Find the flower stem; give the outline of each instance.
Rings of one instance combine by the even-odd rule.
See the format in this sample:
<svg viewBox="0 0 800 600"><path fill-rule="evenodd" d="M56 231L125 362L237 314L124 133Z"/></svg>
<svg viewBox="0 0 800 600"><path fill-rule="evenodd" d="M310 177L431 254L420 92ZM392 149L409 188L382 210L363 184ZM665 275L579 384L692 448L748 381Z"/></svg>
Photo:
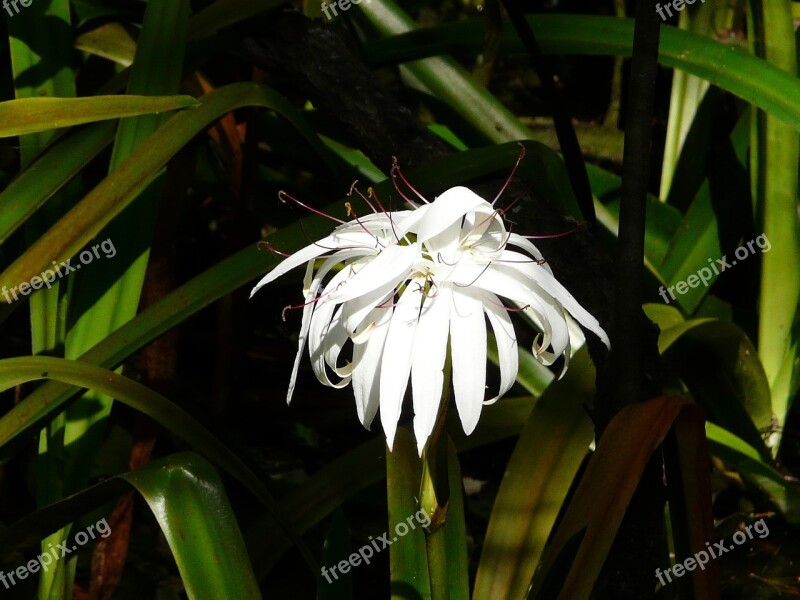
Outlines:
<svg viewBox="0 0 800 600"><path fill-rule="evenodd" d="M432 600L448 600L450 587L445 524L450 497L450 483L448 473L448 448L449 438L445 430L445 423L449 398L451 362L449 352L444 367L444 384L436 424L423 453L423 463L420 493L420 507L428 513L430 520L426 542L429 577Z"/></svg>

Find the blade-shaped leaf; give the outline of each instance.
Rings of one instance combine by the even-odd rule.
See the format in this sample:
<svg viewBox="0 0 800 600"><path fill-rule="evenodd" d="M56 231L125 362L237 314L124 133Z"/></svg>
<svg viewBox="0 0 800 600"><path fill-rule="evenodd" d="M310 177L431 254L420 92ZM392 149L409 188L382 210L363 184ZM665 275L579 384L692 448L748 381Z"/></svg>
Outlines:
<svg viewBox="0 0 800 600"><path fill-rule="evenodd" d="M0 392L23 383L43 379L51 379L102 393L146 414L213 460L252 491L283 525L284 530L300 548L304 548L298 537L285 524L268 489L241 459L185 411L162 396L139 383L108 370L84 363L51 357L24 357L0 360ZM65 399L50 403L28 397L13 408L0 419L0 447L30 431L55 412L64 404ZM314 562L306 548L305 555L312 566Z"/></svg>
<svg viewBox="0 0 800 600"><path fill-rule="evenodd" d="M97 96L85 98L27 98L7 101L0 103L0 137L7 137L55 129L99 121L196 107L199 102L190 96L172 96L158 97L136 96Z"/></svg>

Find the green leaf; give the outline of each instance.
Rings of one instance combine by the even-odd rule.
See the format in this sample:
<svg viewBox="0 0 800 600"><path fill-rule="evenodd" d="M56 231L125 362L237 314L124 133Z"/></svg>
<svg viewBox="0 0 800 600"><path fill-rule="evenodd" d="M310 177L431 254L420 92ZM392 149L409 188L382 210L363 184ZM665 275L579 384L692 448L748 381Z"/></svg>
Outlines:
<svg viewBox="0 0 800 600"><path fill-rule="evenodd" d="M798 168L800 157L800 138L792 121L781 122L782 115L750 99L754 107L765 109L769 114L754 109L752 124L750 162L751 187L757 226L769 242L772 251L763 253L759 297L758 349L772 393L773 410L777 416L779 426L785 425L790 406L798 388L798 347L797 321L800 304L800 237L797 226ZM769 67L797 81L796 41L789 2L751 0L748 4L748 30L754 32L749 38L752 51L764 59ZM779 440L772 449L777 456Z"/></svg>
<svg viewBox="0 0 800 600"><path fill-rule="evenodd" d="M588 599L616 535L620 524L646 465L652 454L663 441L686 402L676 398L662 397L626 407L616 415L604 432L600 441L572 495L532 582L532 590L527 597L543 600L562 598L573 600Z"/></svg>
<svg viewBox="0 0 800 600"><path fill-rule="evenodd" d="M659 52L660 64L690 73L736 95L781 119L796 129L800 128L800 82L797 78L733 45L726 45L696 34L662 24ZM429 75L420 67L425 63L427 69L446 64L444 58L430 59L426 57L442 54L480 52L485 26L481 21L468 21L406 33L412 28L411 22L388 0L373 0L361 7L382 34L396 37L366 43L364 54L374 64L414 61L408 67L427 85ZM633 20L599 16L550 14L527 17L544 52L555 54L581 54L630 57L632 50ZM494 125L500 128L490 139L507 139L508 127L504 117L486 111L485 94L476 94L470 107L460 107L466 112L489 121L482 129L487 130ZM510 53L523 53L523 48L510 26L506 25L503 41L503 50ZM443 83L463 85L450 76ZM462 98L453 102L453 107L468 101ZM459 97L454 94L441 90L446 95L436 97ZM531 137L528 132L518 138ZM440 91L441 84L432 88Z"/></svg>
<svg viewBox="0 0 800 600"><path fill-rule="evenodd" d="M473 600L490 600L496 598L523 598L525 594L562 505L593 439L593 425L584 407L593 401L595 374L585 346L576 354L563 380L551 385L532 410L510 459L493 507L478 568Z"/></svg>
<svg viewBox="0 0 800 600"><path fill-rule="evenodd" d="M746 440L752 446L760 449L764 457L769 455L759 431L770 432L772 415L770 392L764 371L755 348L743 331L733 323L714 319L694 319L676 323L672 315L662 320L668 312L661 309L653 310L656 305L646 305L645 309L649 317L660 326L659 350L667 361L675 368L695 399L708 410L710 419Z"/></svg>
<svg viewBox="0 0 800 600"><path fill-rule="evenodd" d="M186 452L155 461L135 471L115 476L64 500L48 506L22 519L0 534L2 547L25 545L72 521L125 491L126 484L135 488L147 503L156 518L173 554L188 597L194 600L214 598L261 599L260 594L236 519L220 478L210 464L197 454Z"/></svg>
<svg viewBox="0 0 800 600"><path fill-rule="evenodd" d="M115 22L104 22L92 29L88 29L76 37L74 45L76 49L110 60L125 67L129 67L132 64L136 49L136 41L122 24Z"/></svg>
<svg viewBox="0 0 800 600"><path fill-rule="evenodd" d="M159 394L132 380L102 368L80 362L50 357L23 357L0 360L0 392L24 383L44 379L52 379L98 392L115 399L149 416L203 453L240 481L283 523L271 494L263 483L242 460L185 411ZM66 399L62 398L52 403L29 396L0 418L0 448L38 426L63 405ZM300 549L304 546L285 524L284 529ZM313 566L314 562L306 549L306 556Z"/></svg>
<svg viewBox="0 0 800 600"><path fill-rule="evenodd" d="M698 111L710 85L707 81L677 69L673 74L670 101L670 109L662 163L662 170L660 198L668 198L679 159L684 150L684 145L693 123L698 123L697 115L702 115L703 141L706 152L710 134L710 127L713 121L711 115ZM692 10L680 11L679 27L684 30L708 37L712 37L716 31L724 31L732 28L736 10L729 6L717 7L710 3L701 3ZM697 162L697 154L686 154Z"/></svg>
<svg viewBox="0 0 800 600"><path fill-rule="evenodd" d="M728 463L766 492L779 508L786 519L795 526L800 524L800 488L762 458L757 450L730 432L709 422L705 426L710 450L713 455Z"/></svg>
<svg viewBox="0 0 800 600"><path fill-rule="evenodd" d="M664 296L669 300L674 296L674 300L690 314L695 311L719 276L716 259L725 256L723 249L723 239L738 238L743 229L742 224L748 217L742 213L747 204L745 162L749 143L748 134L750 120L745 114L738 122L727 143L723 143L718 149L714 158L715 162L701 184L670 244L669 250L658 269L665 282ZM675 293L671 288L678 286L683 282L684 293ZM686 284L687 280L694 275L694 287Z"/></svg>
<svg viewBox="0 0 800 600"><path fill-rule="evenodd" d="M38 209L79 173L96 156L111 142L117 124L113 122L103 122L75 131L71 131L49 146L0 193L0 205L4 206L0 221L0 245Z"/></svg>
<svg viewBox="0 0 800 600"><path fill-rule="evenodd" d="M197 100L189 96L171 96L157 97L135 96L96 96L87 98L27 98L0 102L0 137L8 137L55 129L99 121L139 115L157 113L185 108L195 108L198 104Z"/></svg>
<svg viewBox="0 0 800 600"><path fill-rule="evenodd" d="M75 273L70 280L69 314L65 353L68 358L77 357L135 315L138 309L161 192L159 179L145 188L118 217L100 232L101 239L112 240L115 250L114 260L100 261L90 269ZM183 65L183 50L189 10L188 0L152 0L147 5L127 91L129 95L163 96L178 93ZM90 468L104 430L103 425L111 407L111 400L89 393L68 410L64 437L72 441L63 460L65 473L71 489L82 486ZM112 177L122 164L166 119L167 115L149 114L119 120L108 175Z"/></svg>
<svg viewBox="0 0 800 600"><path fill-rule="evenodd" d="M75 75L71 67L69 49L72 44L72 30L69 0L52 0L46 3L38 2L26 8L7 21L8 25L11 62L14 79L15 97L19 99L70 98L75 97ZM46 144L51 137L52 131L24 136L20 140L21 165L26 165ZM0 119L0 128L14 126L6 119ZM50 27L43 27L41 23L48 23Z"/></svg>
<svg viewBox="0 0 800 600"><path fill-rule="evenodd" d="M419 494L422 464L418 455L414 436L405 427L399 427L396 433L392 450L386 449L386 469L389 521L388 537L392 543L390 549L391 598L399 599L415 598L430 600L431 594L425 532L420 528L411 529L405 536L395 536L395 529L398 523L405 523L407 518L416 514L419 509L415 499ZM430 510L423 506L430 516Z"/></svg>
<svg viewBox="0 0 800 600"><path fill-rule="evenodd" d="M303 133L308 132L308 141L324 158L328 152L286 99L267 87L249 83L236 83L216 90L203 97L197 109L176 115L143 143L111 174L99 184L40 239L0 275L0 286L14 287L49 268L53 260L63 260L75 255L87 243L100 233L104 227L138 196L174 154L218 117L243 106L260 106L274 109L286 117Z"/></svg>
<svg viewBox="0 0 800 600"><path fill-rule="evenodd" d="M135 487L147 502L156 517L176 559L187 594L191 599L204 600L208 598L237 598L259 600L261 595L249 565L249 561L235 517L218 475L208 463L195 454L178 454L173 460L153 463L125 475L125 479Z"/></svg>
<svg viewBox="0 0 800 600"><path fill-rule="evenodd" d="M400 71L406 81L413 87L442 100L457 111L486 139L496 143L535 138L531 131L524 125L501 103L496 100L470 73L451 58L438 56L415 61L401 67ZM414 30L417 25L391 0L372 0L362 3L358 15L363 14L372 26L382 35L386 36L406 33ZM386 53L381 57L381 41L366 44L364 55L368 60L378 62L386 57ZM482 28L476 47L481 49L483 32Z"/></svg>

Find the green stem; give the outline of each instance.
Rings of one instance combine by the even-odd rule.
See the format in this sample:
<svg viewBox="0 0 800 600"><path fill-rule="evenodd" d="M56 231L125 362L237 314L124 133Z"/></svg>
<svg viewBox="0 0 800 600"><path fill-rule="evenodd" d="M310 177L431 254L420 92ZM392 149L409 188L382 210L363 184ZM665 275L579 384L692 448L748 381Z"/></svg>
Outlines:
<svg viewBox="0 0 800 600"><path fill-rule="evenodd" d="M448 352L444 367L444 383L436 424L423 453L423 464L420 493L420 504L430 517L430 523L426 540L428 567L432 600L448 600L450 591L446 530L444 526L446 521L450 496L450 483L448 473L448 447L449 437L446 433L445 426L450 387L451 367L451 360Z"/></svg>
<svg viewBox="0 0 800 600"><path fill-rule="evenodd" d="M449 571L448 564L446 530L443 526L429 535L426 540L426 545L428 557L428 566L432 600L449 600Z"/></svg>

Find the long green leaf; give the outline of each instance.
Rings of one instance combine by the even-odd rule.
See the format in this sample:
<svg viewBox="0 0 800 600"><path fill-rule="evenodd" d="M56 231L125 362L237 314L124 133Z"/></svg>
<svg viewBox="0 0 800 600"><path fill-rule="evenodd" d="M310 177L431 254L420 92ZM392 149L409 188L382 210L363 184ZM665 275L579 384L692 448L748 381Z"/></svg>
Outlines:
<svg viewBox="0 0 800 600"><path fill-rule="evenodd" d="M523 598L568 491L579 468L587 453L593 437L593 425L584 408L594 397L594 369L585 347L576 354L563 380L549 388L535 406L518 440L493 506L475 582L474 600L490 600L496 598Z"/></svg>
<svg viewBox="0 0 800 600"><path fill-rule="evenodd" d="M766 110L769 114L756 110L752 125L750 164L751 185L757 226L765 235L772 247L771 251L763 254L759 298L759 355L763 363L772 393L773 408L780 426L784 425L797 388L798 350L797 318L800 305L800 239L797 214L798 190L798 163L800 159L800 137L795 129L777 119L782 115L748 98L757 107ZM790 3L783 0L751 0L748 4L749 41L753 52L764 59L769 67L798 82L795 34L793 29ZM772 450L777 455L780 437Z"/></svg>
<svg viewBox="0 0 800 600"><path fill-rule="evenodd" d="M239 527L219 476L207 461L195 453L185 452L155 461L138 470L115 476L64 500L48 506L20 520L0 534L0 542L4 548L29 546L31 542L97 508L122 493L130 485L145 499L157 520L174 556L188 597L195 600L239 598L247 600L261 599Z"/></svg>
<svg viewBox="0 0 800 600"><path fill-rule="evenodd" d="M176 559L187 594L191 599L204 600L213 598L224 599L261 600L261 595L251 569L241 533L219 477L212 467L198 455L186 453L158 463L152 463L139 470L126 474L124 478L135 487L145 499L156 517Z"/></svg>
<svg viewBox="0 0 800 600"><path fill-rule="evenodd" d="M112 141L116 126L115 122L103 122L69 133L49 146L0 193L0 204L3 208L0 218L0 245L39 208L71 180L98 154Z"/></svg>
<svg viewBox="0 0 800 600"><path fill-rule="evenodd" d="M3 103L4 110L21 119L21 124L30 126L38 120L24 107L58 98L73 98L76 94L75 74L71 62L72 30L69 0L54 0L28 7L9 22L11 61L14 81L16 104ZM58 282L30 301L32 353L60 353L63 348L65 331L63 290ZM29 244L56 221L64 211L76 201L82 191L78 182L73 182L56 195L38 216L27 223L25 235ZM43 600L61 596L61 590L70 590L76 561L69 559L39 578L39 597ZM64 493L59 465L38 461L37 466L36 496L39 504L45 504ZM19 135L20 149L20 164L24 169L46 147L55 134L51 129ZM63 448L64 417L51 420L40 436L38 453L48 452L59 453ZM56 544L62 541L58 535L51 540ZM28 191L22 189L20 195L24 195ZM23 200L19 206L29 204Z"/></svg>
<svg viewBox="0 0 800 600"><path fill-rule="evenodd" d="M0 392L24 383L44 379L50 379L93 390L115 399L149 416L214 461L240 481L283 523L270 492L262 482L242 460L184 410L157 393L139 383L108 370L80 362L50 357L25 357L0 360ZM17 438L39 425L62 406L66 400L62 399L56 402L44 402L29 396L0 418L0 447ZM284 530L300 548L304 547L297 536L284 524ZM306 550L306 556L313 566L314 561Z"/></svg>
<svg viewBox="0 0 800 600"><path fill-rule="evenodd" d="M99 238L113 241L115 250L114 260L99 261L92 269L75 273L70 280L69 316L65 350L66 358L76 358L136 314L149 256L149 250L161 194L160 178L152 182L101 232ZM178 93L183 67L183 50L189 11L188 0L153 0L147 5L127 91L128 95L163 96ZM92 460L104 432L104 424L112 404L110 399L89 393L68 410L64 436L70 443L63 461L68 490L81 487L92 465ZM168 117L161 114L149 114L119 120L109 168L110 178L122 164Z"/></svg>
<svg viewBox="0 0 800 600"><path fill-rule="evenodd" d="M723 248L723 239L738 235L747 216L741 213L741 208L747 205L747 188L746 159L749 142L748 136L750 119L745 115L739 121L731 134L729 141L722 144L714 158L716 162L702 182L679 227L670 242L670 248L657 268L665 283L662 295L668 301L674 301L690 314L695 311L719 276L716 259L726 256L733 249ZM694 287L683 283L684 293L675 293L674 288L694 275ZM702 280L696 275L702 271Z"/></svg>
<svg viewBox="0 0 800 600"><path fill-rule="evenodd" d="M796 129L800 128L800 82L797 78L738 47L717 42L700 35L663 25L659 50L659 62L664 66L679 69L708 81L736 95L778 117ZM395 7L387 0L374 0L362 7L384 35L395 34L395 37L367 43L364 54L375 64L414 61L441 54L476 52L482 47L483 22L464 22L407 33L411 24L399 25ZM633 20L611 17L576 15L537 15L528 18L544 51L553 54L582 54L630 57L632 50ZM505 51L517 53L524 51L519 41L508 26L503 38ZM486 108L479 105L469 109L479 114ZM493 118L490 114L483 112L483 118ZM387 24L377 25L382 18Z"/></svg>
<svg viewBox="0 0 800 600"><path fill-rule="evenodd" d="M49 268L53 260L64 260L74 255L130 204L158 173L175 153L221 115L244 106L260 106L276 110L286 117L302 132L310 131L292 106L281 96L267 87L248 83L237 83L218 89L203 97L197 109L176 115L151 136L128 157L117 170L99 184L38 241L0 275L0 286L14 287ZM328 151L317 138L308 136L309 143L324 157L328 155Z"/></svg>
<svg viewBox="0 0 800 600"><path fill-rule="evenodd" d="M415 61L401 67L401 73L410 85L443 100L462 114L470 124L488 140L498 143L514 140L536 139L535 135L512 114L505 106L500 103L470 74L453 59L444 55ZM417 26L392 0L371 0L360 5L361 10L372 26L385 36L411 32ZM381 50L369 44L364 55L369 58Z"/></svg>
<svg viewBox="0 0 800 600"><path fill-rule="evenodd" d="M13 100L0 103L0 137L8 137L61 128L104 120L147 114L158 113L185 108L195 108L198 104L197 100L189 96L148 97L144 96L96 96L85 98L29 98Z"/></svg>

